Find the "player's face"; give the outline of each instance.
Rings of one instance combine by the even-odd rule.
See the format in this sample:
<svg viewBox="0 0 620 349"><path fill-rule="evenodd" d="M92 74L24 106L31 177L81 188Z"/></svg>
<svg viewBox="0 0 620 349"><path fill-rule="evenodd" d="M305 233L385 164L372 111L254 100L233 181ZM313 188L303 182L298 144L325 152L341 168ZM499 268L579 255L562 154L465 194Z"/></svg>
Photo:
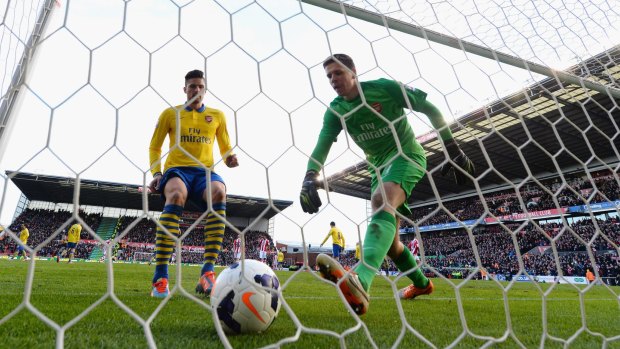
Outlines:
<svg viewBox="0 0 620 349"><path fill-rule="evenodd" d="M187 96L187 101L188 101L198 94L198 96L190 105L192 108L197 109L201 107L203 103L202 101L205 91L205 80L201 78L192 78L187 81L184 90Z"/></svg>
<svg viewBox="0 0 620 349"><path fill-rule="evenodd" d="M339 63L333 62L325 66L326 75L332 87L338 95L344 97L347 101L357 97L358 93L355 70L350 70Z"/></svg>

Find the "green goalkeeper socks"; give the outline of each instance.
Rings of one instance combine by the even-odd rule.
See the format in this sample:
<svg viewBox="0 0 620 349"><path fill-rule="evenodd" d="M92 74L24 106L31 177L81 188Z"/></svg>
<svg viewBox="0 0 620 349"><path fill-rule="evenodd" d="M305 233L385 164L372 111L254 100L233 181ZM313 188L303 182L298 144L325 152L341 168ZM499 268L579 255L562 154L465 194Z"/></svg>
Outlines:
<svg viewBox="0 0 620 349"><path fill-rule="evenodd" d="M397 267L401 272L405 273L416 268L417 264L414 257L408 248L405 247L403 251L399 257L394 260L394 262ZM414 285L419 288L425 288L428 284L428 279L424 275L420 269L414 271L407 274L407 277L412 280Z"/></svg>
<svg viewBox="0 0 620 349"><path fill-rule="evenodd" d="M367 292L369 290L376 273L388 252L393 241L396 230L396 220L393 215L385 211L381 211L374 214L368 227L363 244L363 262L356 267L355 271L358 275L361 283Z"/></svg>

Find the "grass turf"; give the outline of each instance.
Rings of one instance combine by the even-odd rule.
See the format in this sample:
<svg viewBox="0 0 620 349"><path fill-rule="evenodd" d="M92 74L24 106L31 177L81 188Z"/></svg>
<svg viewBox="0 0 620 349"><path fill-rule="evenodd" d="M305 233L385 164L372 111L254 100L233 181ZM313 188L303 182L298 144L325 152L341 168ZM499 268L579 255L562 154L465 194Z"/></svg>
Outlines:
<svg viewBox="0 0 620 349"><path fill-rule="evenodd" d="M561 348L564 344L561 340L570 340L569 348L620 348L620 287L595 286L582 293L585 286L536 284L530 282L502 283L487 281L450 282L434 278L435 293L402 303L402 320L393 293L392 284L383 277L377 277L372 287L369 312L361 318L366 327L355 330L358 323L348 312L334 287L319 279L316 273L283 271L276 273L284 287L283 297L290 310L283 306L278 317L269 330L261 334L229 336L230 344L236 348L249 348L266 346L280 342L282 348L334 348L343 345L350 348L391 347L398 341L401 348L443 347L456 343L455 348L479 347L495 340L494 348L538 347ZM67 348L148 348L147 333L152 333L155 345L159 347L185 347L218 348L223 346L214 328L208 303L197 304L195 299L183 296L178 288L173 297L162 306L162 301L149 297L151 277L155 266L132 264L113 264L113 285L108 285L107 265L100 263L57 263L50 261L23 262L0 259L0 347L12 348L29 347L50 348L60 343ZM192 295L200 271L198 266L182 266L181 286ZM29 270L34 270L30 298L24 296ZM147 328L124 310L123 305L148 323ZM171 266L171 288L176 282L176 266ZM98 302L80 321L73 320ZM408 284L408 279L400 279L396 286L400 288ZM35 316L33 309L42 313L46 322ZM62 337L57 329L69 323ZM299 332L295 322L299 322L303 330ZM113 286L113 295L106 291ZM543 308L547 316L544 324Z"/></svg>

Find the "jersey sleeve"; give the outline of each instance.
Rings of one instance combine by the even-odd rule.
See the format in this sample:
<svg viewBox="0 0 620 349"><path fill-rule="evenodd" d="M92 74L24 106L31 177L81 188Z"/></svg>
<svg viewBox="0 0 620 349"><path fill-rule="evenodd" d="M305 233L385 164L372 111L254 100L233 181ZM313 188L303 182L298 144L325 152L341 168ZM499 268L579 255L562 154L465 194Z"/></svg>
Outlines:
<svg viewBox="0 0 620 349"><path fill-rule="evenodd" d="M226 120L224 113L220 111L220 124L217 129L216 134L218 145L220 150L220 154L222 158L223 158L233 154L228 152L231 152L232 147L227 129L227 125Z"/></svg>
<svg viewBox="0 0 620 349"><path fill-rule="evenodd" d="M416 88L412 88L406 85L402 85L395 81L384 79L380 79L381 84L383 84L390 95L397 101L401 103L403 108L407 108L414 111L424 113L429 119L434 129L439 130L440 135L443 140L449 140L453 138L450 128L445 126L447 125L443 116L436 106L426 100L427 94L423 91ZM407 99L405 101L405 95Z"/></svg>
<svg viewBox="0 0 620 349"><path fill-rule="evenodd" d="M162 151L161 151L163 143L169 131L170 127L168 114L169 114L170 109L165 109L161 114L155 127L151 140L149 147L149 156L151 173L154 175L158 172L161 172L161 161L160 161Z"/></svg>
<svg viewBox="0 0 620 349"><path fill-rule="evenodd" d="M323 245L329 238L332 234L331 229L330 231L326 236L320 245Z"/></svg>
<svg viewBox="0 0 620 349"><path fill-rule="evenodd" d="M323 125L319 135L317 143L308 162L307 170L314 170L318 172L325 161L333 143L335 142L338 135L342 130L342 126L340 118L335 115L329 108L324 115Z"/></svg>

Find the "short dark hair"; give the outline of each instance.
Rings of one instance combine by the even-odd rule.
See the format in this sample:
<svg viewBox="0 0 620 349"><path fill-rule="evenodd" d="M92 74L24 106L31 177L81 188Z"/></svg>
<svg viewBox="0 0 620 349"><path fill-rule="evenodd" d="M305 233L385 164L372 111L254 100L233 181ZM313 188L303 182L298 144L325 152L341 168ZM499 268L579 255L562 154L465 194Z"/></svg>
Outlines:
<svg viewBox="0 0 620 349"><path fill-rule="evenodd" d="M185 76L185 82L187 83L188 80L195 78L200 78L204 79L204 75L203 71L199 70L191 70L193 71L189 71Z"/></svg>
<svg viewBox="0 0 620 349"><path fill-rule="evenodd" d="M333 222L330 222L330 226L335 226L335 222L331 221Z"/></svg>
<svg viewBox="0 0 620 349"><path fill-rule="evenodd" d="M352 70L355 69L355 65L352 58L349 56L345 54L338 53L330 56L324 60L323 65L324 69L327 65L334 63L335 62L343 64L343 65Z"/></svg>

